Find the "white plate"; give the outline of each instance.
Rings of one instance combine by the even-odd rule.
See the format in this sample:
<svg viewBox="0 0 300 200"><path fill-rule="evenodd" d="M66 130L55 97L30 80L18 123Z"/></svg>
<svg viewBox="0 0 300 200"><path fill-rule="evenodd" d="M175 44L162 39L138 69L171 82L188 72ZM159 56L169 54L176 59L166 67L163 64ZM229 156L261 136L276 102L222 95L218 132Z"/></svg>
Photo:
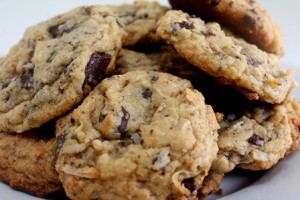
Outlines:
<svg viewBox="0 0 300 200"><path fill-rule="evenodd" d="M241 199L246 200L264 200L266 199L279 200L283 199L288 200L293 200L298 198L298 189L300 182L300 151L283 160L271 170L265 173L249 173L247 177L241 173L232 173L227 175L222 185L224 193L223 197L211 197L208 199L233 200L237 200ZM123 2L133 2L122 0L77 0L67 1L37 0L9 0L0 2L0 56L5 55L13 44L17 43L21 37L26 27L51 17L57 14L65 12L77 6L93 4L119 4ZM282 60L283 64L288 67L293 67L298 68L296 78L300 84L300 59L298 56L300 45L299 32L300 34L300 1L297 0L275 1L260 0L259 2L272 14L284 31L286 56ZM12 190L6 184L0 183L0 199L9 200L29 200L40 199L21 192ZM300 88L297 88L295 92L296 99L300 99ZM57 196L46 198L49 199L62 199ZM161 0L160 2L167 5L167 0Z"/></svg>

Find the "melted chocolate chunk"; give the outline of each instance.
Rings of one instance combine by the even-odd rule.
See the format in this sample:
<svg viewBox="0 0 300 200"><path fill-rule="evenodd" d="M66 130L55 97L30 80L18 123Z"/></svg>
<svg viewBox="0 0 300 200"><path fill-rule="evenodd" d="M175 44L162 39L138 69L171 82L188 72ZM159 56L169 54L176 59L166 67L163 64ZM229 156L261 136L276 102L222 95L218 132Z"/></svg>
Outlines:
<svg viewBox="0 0 300 200"><path fill-rule="evenodd" d="M55 160L56 160L60 152L63 145L66 140L66 134L61 134L63 135L59 135L56 140L57 141L57 145L55 155Z"/></svg>
<svg viewBox="0 0 300 200"><path fill-rule="evenodd" d="M152 95L152 91L148 88L145 88L142 93L143 98L147 99L151 99Z"/></svg>
<svg viewBox="0 0 300 200"><path fill-rule="evenodd" d="M59 27L61 24L57 24L59 25L56 25L49 27L48 31L54 39L55 38L56 38L60 36Z"/></svg>
<svg viewBox="0 0 300 200"><path fill-rule="evenodd" d="M177 22L174 24L178 24L180 27L181 28L183 29L184 28L188 30L194 29L195 28L193 24L194 23L183 21L181 22Z"/></svg>
<svg viewBox="0 0 300 200"><path fill-rule="evenodd" d="M195 181L194 183L194 178L192 177L193 178L189 178L182 181L182 183L184 186L186 188L190 191L192 192L196 190Z"/></svg>
<svg viewBox="0 0 300 200"><path fill-rule="evenodd" d="M256 22L255 18L252 17L248 15L245 15L242 19L242 25L245 26L250 27L254 27L256 23Z"/></svg>
<svg viewBox="0 0 300 200"><path fill-rule="evenodd" d="M248 140L249 143L257 146L263 146L265 142L264 138L261 137L255 134L252 135L254 136L251 136Z"/></svg>
<svg viewBox="0 0 300 200"><path fill-rule="evenodd" d="M33 78L32 76L34 75L30 74L23 74L25 75L21 75L20 74L19 79L21 83L21 88L29 90L29 89L33 88Z"/></svg>
<svg viewBox="0 0 300 200"><path fill-rule="evenodd" d="M211 6L215 7L216 6L220 3L220 0L212 0L210 1L211 5Z"/></svg>
<svg viewBox="0 0 300 200"><path fill-rule="evenodd" d="M85 80L83 86L84 87L87 85L91 87L93 87L99 83L103 76L106 72L107 68L109 65L111 61L111 55L101 52L96 52L92 54L90 59L86 67L85 72Z"/></svg>
<svg viewBox="0 0 300 200"><path fill-rule="evenodd" d="M122 106L121 108L123 115L121 119L121 122L119 126L118 127L118 132L122 135L126 130L128 122L130 118L130 113Z"/></svg>

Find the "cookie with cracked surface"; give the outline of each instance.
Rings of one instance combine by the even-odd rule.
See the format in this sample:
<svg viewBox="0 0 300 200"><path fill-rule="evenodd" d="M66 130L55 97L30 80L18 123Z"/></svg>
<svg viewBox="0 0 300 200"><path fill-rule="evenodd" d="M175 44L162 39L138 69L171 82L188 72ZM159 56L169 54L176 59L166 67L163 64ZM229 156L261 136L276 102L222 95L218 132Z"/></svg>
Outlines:
<svg viewBox="0 0 300 200"><path fill-rule="evenodd" d="M265 10L260 4L253 0L187 0L169 0L169 1L174 9L179 9L189 13L197 15L206 21L216 21L229 28L236 33L247 40L249 42L255 44L260 48L265 51L276 54L280 56L284 55L283 44L283 35L281 30L272 17L270 13Z"/></svg>
<svg viewBox="0 0 300 200"><path fill-rule="evenodd" d="M200 18L194 18L181 11L175 11L173 10L168 12L159 20L157 33L165 40L173 45L179 54L192 64L209 74L220 79L223 79L225 84L232 84L238 88L251 99L265 101L271 103L281 103L286 97L289 92L292 88L294 83L294 70L286 70L281 66L277 57L272 54L268 54L260 50L254 45L249 44L243 40L235 38L230 36L226 36L217 23L209 23L205 24Z"/></svg>
<svg viewBox="0 0 300 200"><path fill-rule="evenodd" d="M196 198L197 192L209 170L212 162L218 152L216 131L219 126L211 107L206 105L201 93L193 89L189 81L181 79L169 74L150 71L135 71L105 79L95 88L79 107L66 117L60 120L57 125L58 151L58 157L56 168L68 196L72 199L141 199ZM185 184L185 180L192 180L193 184Z"/></svg>
<svg viewBox="0 0 300 200"><path fill-rule="evenodd" d="M128 35L124 39L123 46L131 46L141 42L142 43L154 43L160 41L160 37L156 36L156 24L159 19L163 16L168 9L155 1L150 2L148 1L135 1L134 4L126 4L119 6L112 6L111 9L114 10L119 18L119 22L124 25L124 29Z"/></svg>
<svg viewBox="0 0 300 200"><path fill-rule="evenodd" d="M12 188L25 191L33 194L37 196L43 196L62 189L62 185L55 169L55 159L56 141L54 131L54 127L49 133L49 127L45 127L38 129L29 131L25 133L14 135L1 132L0 135L0 180L7 182Z"/></svg>
<svg viewBox="0 0 300 200"><path fill-rule="evenodd" d="M38 127L50 120L66 112L83 99L102 78L105 74L113 70L116 56L121 47L122 38L125 34L117 21L113 11L106 7L100 6L93 6L89 7L80 7L69 12L58 16L36 25L29 28L25 33L22 40L15 46L10 51L1 61L0 72L0 130L6 132L16 132L20 133L33 128Z"/></svg>

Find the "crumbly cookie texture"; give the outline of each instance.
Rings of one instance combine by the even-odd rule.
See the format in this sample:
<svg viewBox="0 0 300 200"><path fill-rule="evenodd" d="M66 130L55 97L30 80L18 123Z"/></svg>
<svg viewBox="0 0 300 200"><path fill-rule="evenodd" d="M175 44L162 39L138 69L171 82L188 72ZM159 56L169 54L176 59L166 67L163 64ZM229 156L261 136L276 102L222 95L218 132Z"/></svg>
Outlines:
<svg viewBox="0 0 300 200"><path fill-rule="evenodd" d="M223 1L215 0L169 0L173 8L182 10L191 14L194 14L200 17L206 21L216 21L225 26L229 27L233 31L251 43L256 44L260 48L265 51L276 54L280 56L284 55L283 44L283 35L281 30L272 17L265 9L254 0L221 0Z"/></svg>
<svg viewBox="0 0 300 200"><path fill-rule="evenodd" d="M205 24L200 18L194 18L181 11L175 11L168 11L159 21L157 33L165 40L173 45L180 55L186 59L186 60L207 73L215 77L222 78L226 84L232 84L237 87L251 99L255 99L272 103L282 103L291 89L294 82L293 76L295 70L286 70L280 64L277 57L271 54L268 54L260 50L256 46L246 43L245 41L228 36L226 36L217 23L209 23Z"/></svg>
<svg viewBox="0 0 300 200"><path fill-rule="evenodd" d="M45 136L45 131L50 131L46 129L35 130L29 131L21 135L14 135L1 132L0 135L0 180L7 182L13 188L25 191L33 194L37 196L42 196L62 189L62 185L55 169L55 157L56 141L53 128L52 136Z"/></svg>
<svg viewBox="0 0 300 200"><path fill-rule="evenodd" d="M219 172L226 172L231 171L235 166L245 169L256 170L269 169L285 156L288 151L291 150L297 141L293 133L294 124L289 124L293 122L294 118L290 118L290 114L294 112L288 110L296 102L285 102L284 104L278 105L259 105L255 106L239 119L235 120L228 118L221 123L221 128L219 132L219 136L218 145L220 149L218 156L213 165L213 169ZM299 136L299 129L297 132L297 139Z"/></svg>
<svg viewBox="0 0 300 200"><path fill-rule="evenodd" d="M191 86L190 82L168 74L155 72L136 71L127 73L123 75L116 75L102 81L90 94L79 107L66 117L60 120L57 125L58 157L56 168L68 196L72 199L159 199L176 198L196 199L197 191L200 187L211 166L211 162L215 159L218 150L216 132L219 127L215 115L210 106L205 105L203 96Z"/></svg>
<svg viewBox="0 0 300 200"><path fill-rule="evenodd" d="M82 100L101 79L107 73L113 70L116 56L121 47L122 37L126 34L119 25L113 11L106 7L100 6L93 6L89 7L81 7L31 27L26 31L21 41L15 46L10 51L1 61L0 74L0 130L6 132L16 132L20 133L39 126L71 109L75 105Z"/></svg>
<svg viewBox="0 0 300 200"><path fill-rule="evenodd" d="M119 18L119 22L124 25L124 29L127 34L123 41L123 46L130 46L134 45L138 43L153 43L157 42L161 40L156 34L156 24L159 19L163 16L168 9L155 1L146 1L140 0L133 3L135 4L126 4L119 6L112 6L111 8L116 14Z"/></svg>

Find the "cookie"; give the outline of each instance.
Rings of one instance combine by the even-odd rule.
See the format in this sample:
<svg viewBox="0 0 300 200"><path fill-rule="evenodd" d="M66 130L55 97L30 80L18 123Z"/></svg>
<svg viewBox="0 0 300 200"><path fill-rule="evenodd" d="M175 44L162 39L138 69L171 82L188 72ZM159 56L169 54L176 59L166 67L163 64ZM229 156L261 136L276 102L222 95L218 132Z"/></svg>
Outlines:
<svg viewBox="0 0 300 200"><path fill-rule="evenodd" d="M286 70L281 66L277 57L272 54L268 54L260 50L255 46L247 43L245 41L228 36L226 36L217 23L209 23L205 24L200 18L194 18L181 11L169 11L159 20L157 33L165 40L174 46L178 53L189 62L209 74L223 80L224 83L233 85L238 88L251 99L265 101L271 103L280 103L284 100L294 84L294 70Z"/></svg>
<svg viewBox="0 0 300 200"><path fill-rule="evenodd" d="M220 172L227 172L231 170L236 166L244 169L259 170L269 169L285 156L286 152L290 149L293 143L292 134L292 129L288 115L287 108L286 109L288 103L280 105L257 106L240 118L236 120L225 120L221 126L222 127L219 133L218 145L220 149L216 160L213 165L213 169Z"/></svg>
<svg viewBox="0 0 300 200"><path fill-rule="evenodd" d="M55 156L56 142L54 133L54 129L50 129L51 134L47 133L50 130L46 127L34 130L21 134L14 135L1 132L0 135L0 180L7 182L12 188L22 190L33 194L37 196L42 196L62 189L62 185L55 169Z"/></svg>
<svg viewBox="0 0 300 200"><path fill-rule="evenodd" d="M113 70L116 56L121 47L122 38L125 34L114 15L114 12L108 8L100 6L93 6L89 7L81 7L68 12L31 27L26 31L21 41L15 46L10 51L1 61L0 72L0 130L4 132L15 132L20 133L33 128L38 127L50 120L66 112L82 100L103 77L106 74Z"/></svg>
<svg viewBox="0 0 300 200"><path fill-rule="evenodd" d="M191 81L194 87L204 95L206 103L212 105L215 111L223 114L225 119L220 119L221 128L219 131L219 139L218 143L220 150L218 158L214 163L214 169L216 172L223 173L230 171L237 166L242 168L256 170L267 169L271 167L275 164L289 152L292 152L299 148L299 104L289 95L289 102L278 106L270 104L248 100L248 99L231 86L227 86L220 83L220 81L213 78L204 73L182 60L170 49L164 48L163 53L159 53L145 54L126 50L129 59L117 58L117 71L125 71L139 70L140 67L136 67L134 63L149 69L154 68L160 71L168 71L176 75ZM259 146L254 143L256 137L261 144ZM265 157L259 158L256 154L260 154ZM260 119L262 115L266 115L264 120ZM168 53L168 57L162 55ZM157 59L153 59L155 54ZM158 55L162 56L158 60ZM173 61L178 59L178 63ZM247 142L252 140L252 143Z"/></svg>
<svg viewBox="0 0 300 200"><path fill-rule="evenodd" d="M253 0L221 0L223 1L215 0L168 0L174 9L179 9L189 13L197 15L206 21L218 21L220 24L229 28L236 33L247 40L247 41L256 45L263 50L281 56L284 54L283 45L283 35L281 30L272 17L260 4Z"/></svg>
<svg viewBox="0 0 300 200"><path fill-rule="evenodd" d="M161 40L156 34L156 24L159 19L163 16L168 9L155 1L150 2L146 1L135 1L134 4L125 4L118 6L114 6L110 7L116 14L119 18L119 22L124 25L124 29L127 34L123 41L123 46L131 46L135 45L139 43L155 43Z"/></svg>
<svg viewBox="0 0 300 200"><path fill-rule="evenodd" d="M178 78L169 74L149 71L135 71L120 75L116 75L102 81L77 109L57 123L58 157L56 167L68 197L72 199L165 199L196 198L197 192L209 170L212 162L215 158L218 150L217 145L217 136L216 132L219 126L214 113L211 108L205 104L202 94L193 89L189 81Z"/></svg>

